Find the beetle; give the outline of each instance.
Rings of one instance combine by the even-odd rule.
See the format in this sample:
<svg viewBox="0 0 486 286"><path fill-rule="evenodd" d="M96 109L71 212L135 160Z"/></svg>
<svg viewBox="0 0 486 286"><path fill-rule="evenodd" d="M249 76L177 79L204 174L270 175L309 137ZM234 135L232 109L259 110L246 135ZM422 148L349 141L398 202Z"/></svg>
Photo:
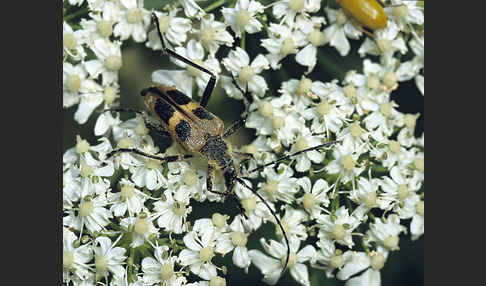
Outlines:
<svg viewBox="0 0 486 286"><path fill-rule="evenodd" d="M116 149L107 154L106 160L118 153L129 152L165 162L174 162L193 157L198 154L208 161L208 174L206 183L207 191L230 197L235 201L243 216L247 218L245 211L234 190L236 183L240 183L255 194L266 206L274 217L282 232L287 245L287 254L285 264L282 273L286 270L290 255L290 249L288 237L278 217L269 205L257 191L250 186L239 176L233 156L237 154L251 157L251 154L233 152L230 145L225 139L244 126L248 115L249 105L254 101L247 87L245 91L239 86L233 75L232 82L243 95L246 108L241 118L224 131L224 122L206 109L208 103L216 82L216 77L212 72L174 52L166 47L161 33L157 16L153 13L152 18L157 28L157 32L162 45L162 52L208 74L210 78L199 103L182 93L175 87L163 85L156 85L143 89L140 94L144 97L145 104L154 116L155 121L144 112L125 108L108 109L103 111L112 111L133 112L141 115L147 127L160 135L171 137L187 151L193 154L160 157L131 148L122 148ZM304 152L321 149L337 142L333 141L296 152L250 170L248 174L290 158ZM218 192L213 190L213 183L216 169L223 172L226 192Z"/></svg>
<svg viewBox="0 0 486 286"><path fill-rule="evenodd" d="M358 29L374 39L374 35L361 27L361 25L373 31L379 29L383 29L387 27L387 16L382 6L387 7L391 7L396 5L389 5L385 4L383 0L377 0L383 5L381 5L375 0L336 0L336 3L339 4L345 14L354 21L354 23L359 25ZM400 4L396 6L404 5L405 4Z"/></svg>

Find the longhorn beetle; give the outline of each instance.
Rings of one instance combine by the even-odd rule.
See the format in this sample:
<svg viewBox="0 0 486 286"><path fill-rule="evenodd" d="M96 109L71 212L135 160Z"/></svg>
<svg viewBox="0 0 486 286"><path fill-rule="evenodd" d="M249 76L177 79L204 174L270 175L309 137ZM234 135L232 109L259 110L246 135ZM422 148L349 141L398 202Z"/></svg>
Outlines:
<svg viewBox="0 0 486 286"><path fill-rule="evenodd" d="M173 50L166 48L160 28L157 16L153 13L152 18L157 28L158 35L162 44L162 52L210 75L210 79L203 93L200 103L196 102L173 87L162 85L156 85L142 90L141 94L145 99L145 105L160 123L154 122L145 112L121 108L104 110L104 112L109 111L133 112L141 115L147 127L161 135L174 138L186 151L199 154L208 161L207 191L230 197L236 202L243 216L247 218L245 211L234 191L234 187L237 182L243 185L259 198L267 207L277 222L284 236L287 246L287 254L285 264L282 273L286 270L290 255L290 249L288 237L278 217L269 205L258 192L240 178L234 162L231 146L224 140L244 126L248 115L249 105L254 101L246 86L246 92L240 88L233 75L232 82L243 95L246 107L242 118L225 130L222 120L210 112L205 108L216 83L216 77L212 72L174 52ZM120 152L129 152L165 162L172 162L179 161L195 156L190 154L161 157L149 154L136 149L126 148L118 148L107 154L107 159ZM332 145L336 141L332 141L296 152L248 171L248 173L259 171L266 167L304 152L323 148ZM219 192L212 190L214 177L216 169L223 170L226 192ZM251 158L251 154L242 154Z"/></svg>

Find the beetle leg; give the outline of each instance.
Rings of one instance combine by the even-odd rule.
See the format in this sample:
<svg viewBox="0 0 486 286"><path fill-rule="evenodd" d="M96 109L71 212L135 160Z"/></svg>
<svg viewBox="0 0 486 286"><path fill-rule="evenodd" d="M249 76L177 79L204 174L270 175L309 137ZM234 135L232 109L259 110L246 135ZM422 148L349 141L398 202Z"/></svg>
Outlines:
<svg viewBox="0 0 486 286"><path fill-rule="evenodd" d="M145 112L129 108L116 108L112 109L106 109L101 112L105 112L109 111L120 112L131 112L136 113L141 115L144 121L146 127L155 133L161 136L167 137L171 137L171 133L166 130L162 125L158 124L148 116Z"/></svg>
<svg viewBox="0 0 486 286"><path fill-rule="evenodd" d="M232 124L223 134L223 138L226 138L233 134L239 129L245 125L248 116L250 104L254 101L251 95L248 90L248 86L247 86L245 91L242 90L238 85L233 75L232 76L232 82L243 95L244 96L245 110L243 114L241 119Z"/></svg>
<svg viewBox="0 0 486 286"><path fill-rule="evenodd" d="M207 190L210 192L221 195L226 197L230 197L236 202L238 209L239 207L240 212L244 217L245 219L249 219L248 218L242 205L240 201L237 197L236 194L232 191L221 192L215 191L212 190L215 173L215 169L212 165L208 165L207 177L206 182Z"/></svg>
<svg viewBox="0 0 486 286"><path fill-rule="evenodd" d="M172 50L167 48L163 39L162 33L161 33L158 19L154 12L152 14L152 18L156 25L157 30L159 38L161 42L162 48L163 53L173 57L193 67L210 75L209 81L204 91L200 104L202 107L206 107L208 103L210 97L215 86L216 80L216 76L212 72L205 68L186 58L178 54Z"/></svg>
<svg viewBox="0 0 486 286"><path fill-rule="evenodd" d="M149 158L162 161L165 162L170 162L181 161L184 159L191 158L194 156L189 154L183 155L178 155L163 157L161 157L146 153L137 149L131 148L120 148L115 150L114 150L107 154L106 159L108 159L115 155L115 154L127 152L128 153L133 153Z"/></svg>

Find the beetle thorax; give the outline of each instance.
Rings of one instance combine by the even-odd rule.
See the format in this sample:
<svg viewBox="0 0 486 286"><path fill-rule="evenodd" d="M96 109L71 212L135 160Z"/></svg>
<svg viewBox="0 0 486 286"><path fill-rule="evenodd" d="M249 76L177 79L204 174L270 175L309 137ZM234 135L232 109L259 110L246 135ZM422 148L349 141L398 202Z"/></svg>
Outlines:
<svg viewBox="0 0 486 286"><path fill-rule="evenodd" d="M232 166L233 161L230 152L230 148L229 144L224 141L219 135L214 137L209 137L207 140L205 145L201 148L199 152L207 159L210 164L220 169L225 169L230 166Z"/></svg>

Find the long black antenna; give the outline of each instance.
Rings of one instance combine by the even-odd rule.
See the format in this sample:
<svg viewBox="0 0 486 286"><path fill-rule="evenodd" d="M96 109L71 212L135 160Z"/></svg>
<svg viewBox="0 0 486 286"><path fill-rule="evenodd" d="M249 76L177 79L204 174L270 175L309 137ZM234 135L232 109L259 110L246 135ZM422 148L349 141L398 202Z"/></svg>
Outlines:
<svg viewBox="0 0 486 286"><path fill-rule="evenodd" d="M275 164L279 162L290 158L290 157L298 155L302 153L318 149L325 147L327 147L336 143L340 142L340 140L336 140L334 141L326 142L326 143L318 145L313 147L307 148L280 158L272 162L262 165L251 170L246 173L248 174L253 173L253 172L261 170L268 166Z"/></svg>
<svg viewBox="0 0 486 286"><path fill-rule="evenodd" d="M290 246L288 238L286 233L279 219L276 214L269 205L260 194L258 194L256 190L246 184L246 182L242 180L243 179L237 177L236 180L243 185L259 198L266 206L270 211L276 220L282 232L286 242L287 246L287 254L284 269L283 267L282 274L283 274L287 268L289 260L290 254Z"/></svg>

